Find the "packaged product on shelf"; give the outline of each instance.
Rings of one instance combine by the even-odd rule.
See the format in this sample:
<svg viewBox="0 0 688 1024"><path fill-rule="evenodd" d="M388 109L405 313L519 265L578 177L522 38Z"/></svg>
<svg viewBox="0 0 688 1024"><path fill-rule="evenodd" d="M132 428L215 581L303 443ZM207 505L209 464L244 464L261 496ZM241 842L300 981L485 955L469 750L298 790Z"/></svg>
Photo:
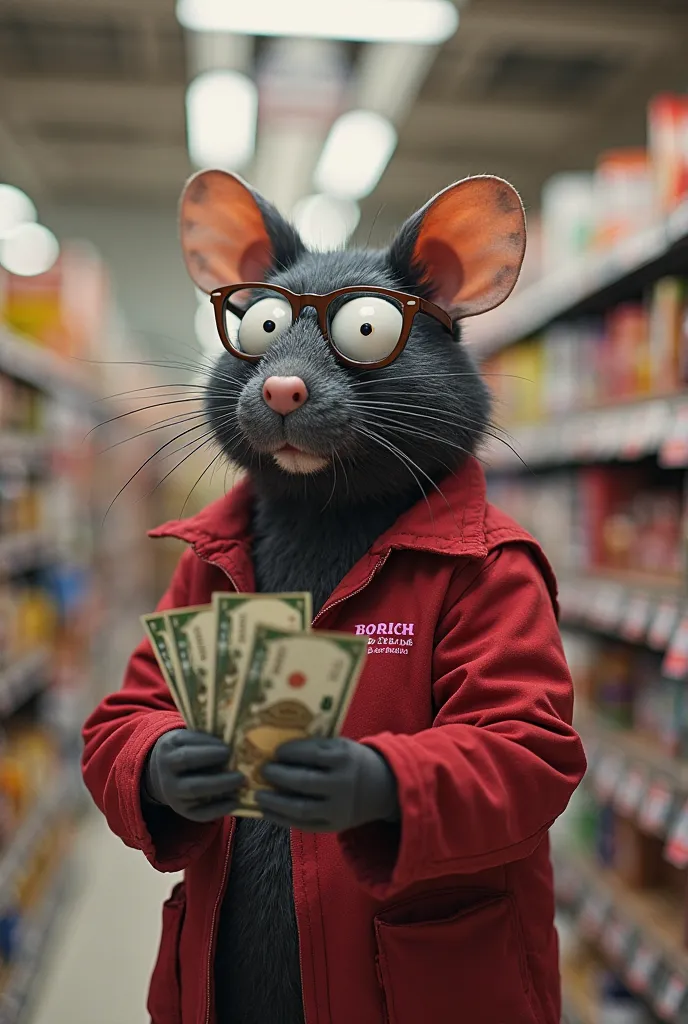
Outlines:
<svg viewBox="0 0 688 1024"><path fill-rule="evenodd" d="M631 888L640 890L658 887L662 882L664 864L663 853L663 840L643 834L634 822L618 815L615 824L615 844L614 869L622 880Z"/></svg>
<svg viewBox="0 0 688 1024"><path fill-rule="evenodd" d="M589 248L593 232L595 203L593 174L585 172L575 173L561 173L553 176L544 185L541 198L542 265L544 275L553 272L581 258Z"/></svg>
<svg viewBox="0 0 688 1024"><path fill-rule="evenodd" d="M686 281L675 278L664 278L655 283L651 291L649 340L650 352L650 389L653 394L671 393L679 386L680 376L681 334L683 314L686 301Z"/></svg>
<svg viewBox="0 0 688 1024"><path fill-rule="evenodd" d="M648 154L644 148L629 148L606 151L599 157L594 178L595 207L594 246L598 249L608 249L626 237L653 225L657 219L657 204L654 177Z"/></svg>
<svg viewBox="0 0 688 1024"><path fill-rule="evenodd" d="M621 399L648 394L650 378L649 322L647 309L641 303L625 303L617 306L607 316L607 328L610 363L607 367L608 398Z"/></svg>
<svg viewBox="0 0 688 1024"><path fill-rule="evenodd" d="M688 196L688 95L662 94L653 98L648 105L648 130L649 148L660 206L664 212L669 212L683 199Z"/></svg>
<svg viewBox="0 0 688 1024"><path fill-rule="evenodd" d="M596 704L601 714L611 722L619 726L630 727L633 722L634 694L633 663L634 651L626 645L609 642L599 651L594 676L594 695Z"/></svg>

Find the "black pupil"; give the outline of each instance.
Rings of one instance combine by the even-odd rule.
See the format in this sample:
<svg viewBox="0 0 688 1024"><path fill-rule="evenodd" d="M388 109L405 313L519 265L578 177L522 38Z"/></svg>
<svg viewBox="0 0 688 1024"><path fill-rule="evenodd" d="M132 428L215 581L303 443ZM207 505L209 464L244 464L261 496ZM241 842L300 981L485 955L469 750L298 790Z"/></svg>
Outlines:
<svg viewBox="0 0 688 1024"><path fill-rule="evenodd" d="M363 323L360 328L360 333L365 336L369 336L373 331L373 326L369 323Z"/></svg>
<svg viewBox="0 0 688 1024"><path fill-rule="evenodd" d="M272 333L276 329L276 325L274 321L267 319L263 324L263 328L266 333Z"/></svg>

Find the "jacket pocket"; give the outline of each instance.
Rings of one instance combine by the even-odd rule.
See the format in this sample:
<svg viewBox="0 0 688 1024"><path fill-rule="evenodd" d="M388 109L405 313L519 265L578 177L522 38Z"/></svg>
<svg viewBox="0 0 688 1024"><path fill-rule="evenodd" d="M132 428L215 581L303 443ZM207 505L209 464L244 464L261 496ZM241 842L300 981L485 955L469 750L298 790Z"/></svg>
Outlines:
<svg viewBox="0 0 688 1024"><path fill-rule="evenodd" d="M427 903L415 901L398 905L375 918L378 959L378 976L383 989L389 1024L422 1024L426 1021L436 1024L539 1024L529 1000L527 968L516 909L509 894L483 894L479 897L456 891L434 894Z"/></svg>
<svg viewBox="0 0 688 1024"><path fill-rule="evenodd" d="M181 1007L181 987L179 947L186 906L186 897L184 883L180 882L174 887L170 896L163 905L162 920L162 933L158 955L151 979L148 1000L148 1009L151 1019L151 1024L182 1024Z"/></svg>

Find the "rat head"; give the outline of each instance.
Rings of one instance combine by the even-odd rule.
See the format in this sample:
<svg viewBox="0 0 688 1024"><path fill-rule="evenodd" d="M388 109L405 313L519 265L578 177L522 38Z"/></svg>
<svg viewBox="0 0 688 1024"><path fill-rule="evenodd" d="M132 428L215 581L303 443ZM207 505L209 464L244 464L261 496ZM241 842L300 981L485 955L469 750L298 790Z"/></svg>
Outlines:
<svg viewBox="0 0 688 1024"><path fill-rule="evenodd" d="M196 285L211 295L218 328L218 359L208 385L207 410L213 431L227 458L248 470L262 489L276 496L326 502L351 503L426 489L473 452L489 421L489 393L460 341L458 321L497 306L509 295L518 277L526 242L523 207L513 187L497 177L468 178L445 189L411 217L386 250L308 252L294 228L265 200L238 177L221 171L204 171L191 178L181 202L181 239L187 267Z"/></svg>

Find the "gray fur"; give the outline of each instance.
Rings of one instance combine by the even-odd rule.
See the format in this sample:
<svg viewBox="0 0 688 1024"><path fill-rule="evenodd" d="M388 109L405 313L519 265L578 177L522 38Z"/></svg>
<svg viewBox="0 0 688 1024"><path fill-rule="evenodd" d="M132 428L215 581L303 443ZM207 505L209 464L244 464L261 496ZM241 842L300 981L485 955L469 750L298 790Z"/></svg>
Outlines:
<svg viewBox="0 0 688 1024"><path fill-rule="evenodd" d="M208 413L224 453L249 471L257 491L253 519L253 554L258 592L311 590L316 613L348 571L395 520L446 474L454 471L482 434L489 417L488 392L465 349L432 319L419 316L403 353L389 368L372 371L350 370L338 363L320 334L314 312L309 310L278 340L257 366L224 353L214 371ZM239 819L228 887L222 908L215 971L218 1024L303 1024L296 926L291 889L289 834L267 822ZM300 253L286 227L269 221L269 235L287 240L294 260L267 278L297 292L325 293L346 285L380 285L425 294L424 269L415 266L412 249L419 225L411 218L389 252L358 251L323 254ZM300 375L309 389L309 401L285 419L268 408L260 395L263 381L270 375ZM290 442L331 458L330 467L309 477L286 475L267 453L279 444ZM357 430L367 426L401 450L401 458ZM364 401L393 403L389 410L363 409ZM378 422L379 413L398 422L392 425ZM278 216L268 207L260 207L264 217ZM413 460L412 472L403 456Z"/></svg>

